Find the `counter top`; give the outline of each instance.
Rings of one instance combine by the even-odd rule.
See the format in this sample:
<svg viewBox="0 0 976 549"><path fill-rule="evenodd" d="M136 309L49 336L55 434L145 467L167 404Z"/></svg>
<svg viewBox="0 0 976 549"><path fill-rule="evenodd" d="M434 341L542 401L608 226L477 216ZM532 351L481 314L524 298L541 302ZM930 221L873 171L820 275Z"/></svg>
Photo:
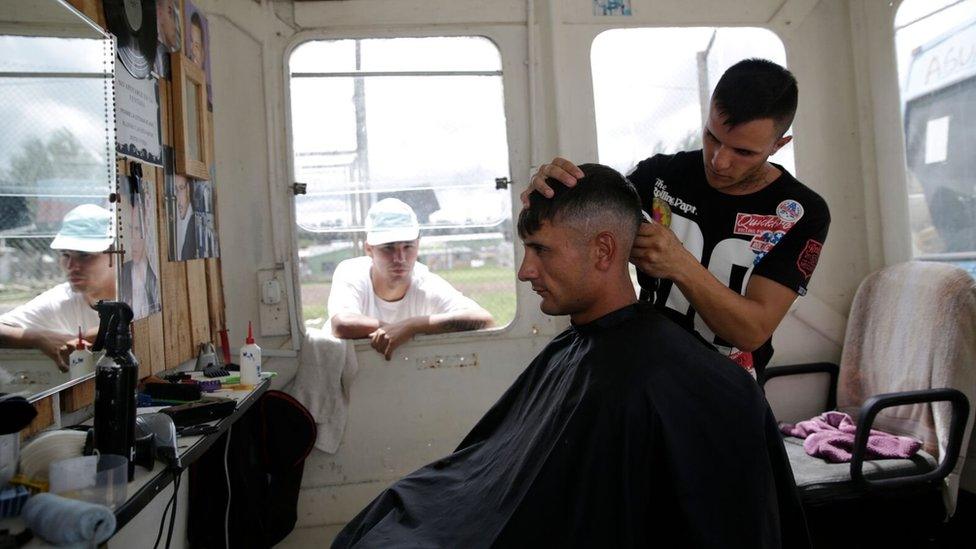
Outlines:
<svg viewBox="0 0 976 549"><path fill-rule="evenodd" d="M229 398L237 400L237 407L230 416L208 424L216 425L217 431L203 435L178 437L177 443L181 466L178 472L185 470L209 449L271 386L273 378L265 373L260 383L250 390L233 390L223 389L207 395ZM134 479L127 484L127 500L115 510L116 522L116 533L120 530L161 492L174 481L174 472L163 462L157 461L152 471L140 466L135 467ZM26 527L20 518L0 519L0 529L6 529L13 533L23 531ZM41 547L47 544L35 537L26 547ZM147 413L159 410L161 408L140 408L140 413Z"/></svg>

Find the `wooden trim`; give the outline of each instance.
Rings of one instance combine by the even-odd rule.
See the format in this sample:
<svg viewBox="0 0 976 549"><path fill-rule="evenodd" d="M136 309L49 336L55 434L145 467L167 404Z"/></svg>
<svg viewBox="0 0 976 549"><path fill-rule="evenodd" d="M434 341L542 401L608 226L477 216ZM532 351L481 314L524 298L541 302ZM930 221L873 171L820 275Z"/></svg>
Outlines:
<svg viewBox="0 0 976 549"><path fill-rule="evenodd" d="M206 88L206 77L204 71L181 53L171 53L172 79L171 97L172 96L176 166L177 173L201 180L210 180L210 152L209 147L210 137L210 123L208 114ZM197 128L188 128L186 101L190 100L184 92L188 83L192 83L196 91L192 100L196 103L197 117ZM193 158L188 150L190 132L196 132L200 158Z"/></svg>
<svg viewBox="0 0 976 549"><path fill-rule="evenodd" d="M38 413L34 419L27 427L20 431L20 436L22 441L47 428L55 424L53 399L58 397L57 393L32 403Z"/></svg>
<svg viewBox="0 0 976 549"><path fill-rule="evenodd" d="M60 393L61 401L61 409L62 413L67 413L74 412L93 403L95 394L95 379L90 379L82 383L75 385Z"/></svg>
<svg viewBox="0 0 976 549"><path fill-rule="evenodd" d="M204 259L185 261L189 304L191 337L194 351L199 349L200 344L211 341L208 290L206 271L206 264Z"/></svg>
<svg viewBox="0 0 976 549"><path fill-rule="evenodd" d="M68 3L81 12L94 22L104 29L106 28L106 22L100 0L68 0Z"/></svg>

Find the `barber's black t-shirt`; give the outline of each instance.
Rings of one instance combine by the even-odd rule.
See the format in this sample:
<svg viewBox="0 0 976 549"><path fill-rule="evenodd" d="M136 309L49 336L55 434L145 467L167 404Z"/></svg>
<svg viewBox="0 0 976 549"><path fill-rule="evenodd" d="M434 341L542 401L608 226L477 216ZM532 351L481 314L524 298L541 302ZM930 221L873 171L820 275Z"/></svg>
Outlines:
<svg viewBox="0 0 976 549"><path fill-rule="evenodd" d="M826 203L819 195L798 181L781 166L773 164L783 173L779 178L758 192L739 196L724 194L710 187L705 177L702 150L668 155L657 155L641 162L628 177L637 188L643 207L658 221L670 227L685 247L721 282L734 291L744 295L751 275L759 275L783 285L803 296L815 268L829 227L830 217ZM747 369L761 373L773 354L771 339L751 353L743 353L713 333L679 289L670 280L662 280L654 290L655 279L638 272L642 300L653 300L656 306L685 328L697 333L706 341Z"/></svg>

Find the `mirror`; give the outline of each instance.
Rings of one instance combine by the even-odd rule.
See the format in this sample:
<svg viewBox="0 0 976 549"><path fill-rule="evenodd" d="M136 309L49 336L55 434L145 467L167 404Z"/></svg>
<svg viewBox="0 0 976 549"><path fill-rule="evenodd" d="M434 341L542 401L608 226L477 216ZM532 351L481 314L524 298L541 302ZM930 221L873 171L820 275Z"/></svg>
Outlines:
<svg viewBox="0 0 976 549"><path fill-rule="evenodd" d="M93 299L115 299L118 261L103 251L113 249L117 232L115 206L107 201L114 188L115 156L113 85L115 44L107 34L63 0L0 3L0 392L26 392L33 400L91 376L87 375L72 378L50 358L59 355L57 348L78 337L79 327L90 342L97 330L97 315L85 305Z"/></svg>

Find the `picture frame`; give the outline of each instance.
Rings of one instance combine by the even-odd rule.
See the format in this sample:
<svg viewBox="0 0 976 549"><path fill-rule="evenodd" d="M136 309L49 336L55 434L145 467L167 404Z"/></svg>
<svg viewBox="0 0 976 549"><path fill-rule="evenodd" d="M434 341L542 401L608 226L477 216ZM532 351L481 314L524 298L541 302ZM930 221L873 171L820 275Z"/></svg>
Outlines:
<svg viewBox="0 0 976 549"><path fill-rule="evenodd" d="M201 180L210 180L210 158L209 152L210 132L207 102L206 77L203 69L192 62L181 52L171 53L172 79L172 100L173 108L176 173Z"/></svg>

